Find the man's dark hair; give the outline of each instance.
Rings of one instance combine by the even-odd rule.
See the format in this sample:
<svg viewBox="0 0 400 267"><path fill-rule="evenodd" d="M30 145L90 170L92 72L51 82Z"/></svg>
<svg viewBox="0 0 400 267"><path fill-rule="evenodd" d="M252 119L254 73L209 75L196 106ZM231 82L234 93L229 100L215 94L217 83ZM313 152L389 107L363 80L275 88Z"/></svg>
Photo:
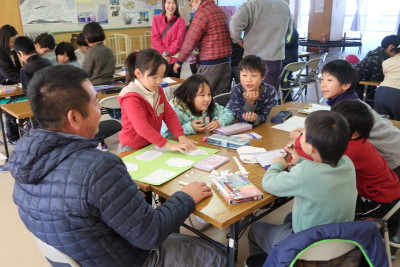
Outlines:
<svg viewBox="0 0 400 267"><path fill-rule="evenodd" d="M366 105L357 100L345 100L340 102L339 102L333 106L331 110L339 113L344 116L347 120L349 125L351 135L358 131L360 136L354 140L361 139L367 139L373 126L374 122L373 116Z"/></svg>
<svg viewBox="0 0 400 267"><path fill-rule="evenodd" d="M347 91L350 93L354 92L357 86L358 82L358 74L357 72L352 65L348 61L340 59L337 59L325 64L322 70L322 74L324 73L328 73L338 79L340 83L340 85L347 84L351 84L350 88Z"/></svg>
<svg viewBox="0 0 400 267"><path fill-rule="evenodd" d="M83 36L86 38L89 43L92 43L101 42L105 40L105 34L103 29L99 23L95 22L88 22L84 27L82 31Z"/></svg>
<svg viewBox="0 0 400 267"><path fill-rule="evenodd" d="M9 42L11 37L13 37L17 35L18 33L14 27L10 25L6 24L0 28L0 49L7 50L5 51L10 51Z"/></svg>
<svg viewBox="0 0 400 267"><path fill-rule="evenodd" d="M67 53L68 58L69 56L69 61L71 62L76 60L76 56L74 52L73 46L68 42L62 42L58 44L55 49L55 55L62 55L65 53Z"/></svg>
<svg viewBox="0 0 400 267"><path fill-rule="evenodd" d="M253 55L248 55L241 60L238 66L239 71L246 70L253 72L257 71L260 72L260 73L262 77L265 76L268 70L267 67L264 62L260 57Z"/></svg>
<svg viewBox="0 0 400 267"><path fill-rule="evenodd" d="M35 47L33 41L28 37L24 36L20 36L15 39L14 48L14 49L16 52L20 52L20 51L26 54L27 55L35 54L36 52Z"/></svg>
<svg viewBox="0 0 400 267"><path fill-rule="evenodd" d="M382 39L381 46L384 50L385 49L389 47L389 45L393 45L397 48L400 44L400 36L396 35L390 35L388 36L387 36Z"/></svg>
<svg viewBox="0 0 400 267"><path fill-rule="evenodd" d="M58 130L62 128L69 110L75 110L81 113L83 117L88 117L88 104L90 101L90 95L81 84L88 78L88 74L81 69L71 65L60 65L52 66L41 69L35 73L28 87L28 97L31 108L35 118L43 129Z"/></svg>
<svg viewBox="0 0 400 267"><path fill-rule="evenodd" d="M77 44L80 46L84 46L88 47L89 46L86 41L85 38L82 33L79 33L79 34L77 38Z"/></svg>
<svg viewBox="0 0 400 267"><path fill-rule="evenodd" d="M34 42L35 44L39 44L41 48L48 48L51 50L53 50L55 48L56 44L54 37L54 36L48 33L43 33L39 35L38 35L35 40Z"/></svg>
<svg viewBox="0 0 400 267"><path fill-rule="evenodd" d="M342 115L333 111L328 111L316 111L307 116L305 123L306 135L306 142L312 145L319 152L322 162L331 165L332 167L336 167L338 162L343 155L347 148L348 143L350 139L350 132L348 123Z"/></svg>

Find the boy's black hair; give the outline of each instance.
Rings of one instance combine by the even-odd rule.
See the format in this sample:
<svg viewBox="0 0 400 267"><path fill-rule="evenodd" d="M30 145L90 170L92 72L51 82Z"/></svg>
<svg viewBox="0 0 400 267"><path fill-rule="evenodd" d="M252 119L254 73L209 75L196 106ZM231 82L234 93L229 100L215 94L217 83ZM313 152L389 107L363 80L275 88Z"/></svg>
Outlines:
<svg viewBox="0 0 400 267"><path fill-rule="evenodd" d="M36 53L35 47L33 41L28 37L24 36L20 36L15 39L14 48L14 49L16 52L20 52L20 51L27 55L37 54Z"/></svg>
<svg viewBox="0 0 400 267"><path fill-rule="evenodd" d="M82 33L79 33L78 37L77 38L77 44L80 46L84 46L88 47L89 46L85 39L85 38Z"/></svg>
<svg viewBox="0 0 400 267"><path fill-rule="evenodd" d="M238 66L239 71L246 70L253 72L256 71L260 72L260 73L263 78L266 74L268 70L266 65L263 60L259 57L254 55L247 55L249 56L245 56L240 62Z"/></svg>
<svg viewBox="0 0 400 267"><path fill-rule="evenodd" d="M76 56L74 52L73 46L68 42L62 42L58 44L55 49L55 55L62 55L65 53L67 53L68 58L69 56L69 61L72 62L72 61L76 61Z"/></svg>
<svg viewBox="0 0 400 267"><path fill-rule="evenodd" d="M200 87L203 87L205 83L210 87L211 93L211 102L207 109L207 113L211 120L215 109L215 104L212 98L212 88L207 78L203 76L198 74L194 74L184 81L174 92L174 96L178 101L177 103L188 107L191 113L196 116L202 116L201 112L196 111L193 103L198 91Z"/></svg>
<svg viewBox="0 0 400 267"><path fill-rule="evenodd" d="M351 84L350 88L347 91L352 94L355 90L357 86L358 82L358 74L357 72L352 65L348 61L341 59L337 59L325 64L322 70L322 74L324 73L328 73L333 76L339 81L340 85L347 84Z"/></svg>
<svg viewBox="0 0 400 267"><path fill-rule="evenodd" d="M0 29L0 49L2 49L6 51L10 51L9 42L11 37L13 37L17 35L18 33L14 27L10 25L6 24L7 25L3 25Z"/></svg>
<svg viewBox="0 0 400 267"><path fill-rule="evenodd" d="M139 69L141 73L149 72L148 76L151 76L157 73L159 66L163 64L168 68L168 65L166 61L159 52L153 49L146 49L138 51L137 50L129 54L125 61L126 73L126 82L128 83L134 80L136 77L134 73L135 69ZM165 73L168 73L168 69L167 69Z"/></svg>
<svg viewBox="0 0 400 267"><path fill-rule="evenodd" d="M384 50L385 49L389 47L389 45L394 45L396 49L400 44L400 36L396 35L390 35L385 37L384 37L381 42L381 46Z"/></svg>
<svg viewBox="0 0 400 267"><path fill-rule="evenodd" d="M345 100L340 102L339 102L333 106L331 110L339 113L344 116L347 120L349 125L351 135L358 131L360 136L354 140L361 139L367 139L373 126L374 122L373 116L366 105L357 100Z"/></svg>
<svg viewBox="0 0 400 267"><path fill-rule="evenodd" d="M53 50L55 48L56 44L54 37L54 36L48 33L43 33L39 35L35 38L34 44L39 44L41 48L48 48L51 50Z"/></svg>
<svg viewBox="0 0 400 267"><path fill-rule="evenodd" d="M105 40L105 34L103 29L99 23L95 22L88 22L84 27L82 31L82 35L86 38L88 43L92 43L101 42Z"/></svg>
<svg viewBox="0 0 400 267"><path fill-rule="evenodd" d="M88 105L90 101L90 95L81 84L89 77L85 71L72 65L64 64L43 68L34 73L33 77L29 83L28 97L31 108L35 118L39 123L41 128L53 130L60 130L67 116L68 110L78 110L84 118L88 116Z"/></svg>
<svg viewBox="0 0 400 267"><path fill-rule="evenodd" d="M333 111L328 111L316 111L307 116L305 123L306 135L306 142L312 145L319 152L322 162L331 165L332 167L336 167L338 162L343 155L347 148L348 143L350 139L350 132L348 123L342 115Z"/></svg>

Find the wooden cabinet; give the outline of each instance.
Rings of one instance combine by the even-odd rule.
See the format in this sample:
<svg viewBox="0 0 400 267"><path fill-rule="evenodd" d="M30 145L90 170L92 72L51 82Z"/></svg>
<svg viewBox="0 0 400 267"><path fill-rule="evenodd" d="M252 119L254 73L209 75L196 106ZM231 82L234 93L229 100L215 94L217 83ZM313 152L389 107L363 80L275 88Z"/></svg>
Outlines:
<svg viewBox="0 0 400 267"><path fill-rule="evenodd" d="M19 1L17 0L0 0L1 11L0 12L0 27L6 24L9 24L15 27L19 35L23 35L24 34L22 24L20 12Z"/></svg>

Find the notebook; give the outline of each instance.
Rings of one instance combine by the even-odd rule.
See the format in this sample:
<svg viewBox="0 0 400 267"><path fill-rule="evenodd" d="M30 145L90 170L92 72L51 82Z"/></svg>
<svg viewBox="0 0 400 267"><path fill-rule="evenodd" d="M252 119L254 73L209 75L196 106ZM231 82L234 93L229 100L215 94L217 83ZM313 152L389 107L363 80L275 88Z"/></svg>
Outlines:
<svg viewBox="0 0 400 267"><path fill-rule="evenodd" d="M214 170L219 167L225 163L229 161L229 158L227 157L215 154L214 154L209 157L195 164L194 167L199 169L202 170L210 172Z"/></svg>
<svg viewBox="0 0 400 267"><path fill-rule="evenodd" d="M307 105L301 109L298 110L298 112L306 114L309 114L315 111L324 110L330 110L330 106L318 104L313 103L308 105Z"/></svg>
<svg viewBox="0 0 400 267"><path fill-rule="evenodd" d="M255 155L255 158L258 162L263 168L267 168L271 165L271 161L275 158L277 157L281 157L284 152L284 150L282 149L275 149L277 150L273 150L262 153Z"/></svg>

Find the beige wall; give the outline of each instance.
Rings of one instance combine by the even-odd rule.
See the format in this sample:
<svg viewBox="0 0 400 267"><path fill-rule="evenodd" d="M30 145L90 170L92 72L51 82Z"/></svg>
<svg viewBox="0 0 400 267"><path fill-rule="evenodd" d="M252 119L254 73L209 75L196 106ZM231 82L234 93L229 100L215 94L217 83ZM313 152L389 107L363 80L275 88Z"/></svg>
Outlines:
<svg viewBox="0 0 400 267"><path fill-rule="evenodd" d="M19 1L17 0L0 0L0 27L5 24L9 24L15 27L19 34L19 35L23 35L23 31L21 18L19 6Z"/></svg>

